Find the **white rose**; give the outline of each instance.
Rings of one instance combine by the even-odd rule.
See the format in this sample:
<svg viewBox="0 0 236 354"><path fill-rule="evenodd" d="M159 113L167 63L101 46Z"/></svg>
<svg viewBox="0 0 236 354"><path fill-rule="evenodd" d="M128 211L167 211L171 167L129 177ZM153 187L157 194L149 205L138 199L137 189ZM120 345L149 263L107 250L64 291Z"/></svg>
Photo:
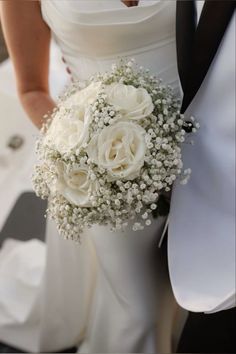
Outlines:
<svg viewBox="0 0 236 354"><path fill-rule="evenodd" d="M97 135L92 138L88 146L87 151L90 158L99 166L108 170L113 180L114 179L124 178L130 180L136 178L139 174L140 170L144 163L144 159L146 148L144 136L145 136L145 130L140 126L131 122L118 122L111 126L105 128Z"/></svg>
<svg viewBox="0 0 236 354"><path fill-rule="evenodd" d="M54 148L62 154L70 151L75 148L80 148L83 144L87 142L88 137L88 133L90 121L90 116L89 107L92 102L96 99L98 94L101 87L101 83L93 83L84 89L77 92L67 99L62 105L59 109L51 123L51 124L46 134L44 142ZM68 114L67 109L71 109Z"/></svg>
<svg viewBox="0 0 236 354"><path fill-rule="evenodd" d="M93 82L83 89L78 91L68 98L64 104L66 108L76 107L77 114L79 119L82 120L85 114L86 108L95 101L97 97L99 92L100 92L102 87L102 83L100 82Z"/></svg>
<svg viewBox="0 0 236 354"><path fill-rule="evenodd" d="M77 147L81 147L87 141L88 137L88 131L90 119L90 115L88 111L86 111L82 121L75 116L77 115L70 114L69 116L65 115L56 115L52 121L50 126L46 134L44 141L45 144L50 146L55 149L62 154L69 152L73 149Z"/></svg>
<svg viewBox="0 0 236 354"><path fill-rule="evenodd" d="M97 189L98 187L97 181L92 181L89 177L88 170L83 167L75 167L67 171L65 163L58 164L58 178L52 191L58 191L62 195L70 202L78 206L83 207L90 207L91 205L90 198Z"/></svg>
<svg viewBox="0 0 236 354"><path fill-rule="evenodd" d="M152 99L148 92L143 88L135 88L134 86L121 84L122 83L115 83L105 87L105 92L107 96L107 100L109 104L113 105L117 109L121 111L123 118L137 120L145 117L149 115L153 112L154 106L152 102Z"/></svg>

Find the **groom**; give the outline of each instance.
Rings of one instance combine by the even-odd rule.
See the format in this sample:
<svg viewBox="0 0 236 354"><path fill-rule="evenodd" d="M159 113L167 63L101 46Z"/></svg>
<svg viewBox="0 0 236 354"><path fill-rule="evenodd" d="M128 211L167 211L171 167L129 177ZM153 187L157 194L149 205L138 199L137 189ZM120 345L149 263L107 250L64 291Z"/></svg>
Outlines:
<svg viewBox="0 0 236 354"><path fill-rule="evenodd" d="M183 149L184 166L192 168L192 175L188 184L184 186L177 183L173 191L169 226L168 247L170 276L174 293L179 304L190 311L211 313L234 307L235 303L235 96L235 1L189 1L177 1L176 20L177 54L179 75L183 93L182 110L188 122L193 115L200 124L200 129L194 137L195 145L186 144Z"/></svg>
<svg viewBox="0 0 236 354"><path fill-rule="evenodd" d="M188 1L177 1L176 16L176 37L178 68L183 95L182 110L188 122L193 115L200 124L200 129L194 137L195 145L184 145L183 157L185 166L192 168L192 175L187 185L183 186L176 183L172 196L168 242L169 270L173 290L178 303L191 312L183 333L178 352L226 352L235 352L234 336L235 320L235 309L222 312L218 312L235 306L235 150L235 67L236 63L235 52L235 27L236 23L235 12L235 1ZM194 312L217 313L213 315L194 314Z"/></svg>

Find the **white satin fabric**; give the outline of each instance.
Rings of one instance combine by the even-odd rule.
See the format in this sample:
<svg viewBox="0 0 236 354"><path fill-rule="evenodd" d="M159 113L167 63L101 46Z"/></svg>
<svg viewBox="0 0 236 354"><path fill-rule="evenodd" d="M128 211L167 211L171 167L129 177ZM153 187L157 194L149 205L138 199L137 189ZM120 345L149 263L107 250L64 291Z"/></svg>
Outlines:
<svg viewBox="0 0 236 354"><path fill-rule="evenodd" d="M171 344L174 338L172 330L176 313L176 306L170 286L165 261L165 249L158 250L157 244L165 222L163 218L154 221L150 227L141 232L111 233L108 228L95 226L83 233L81 246L61 239L52 222L48 222L47 231L47 248L45 272L35 300L35 305L30 314L21 325L16 326L13 339L6 327L5 332L9 343L16 343L28 351L58 351L71 346L80 344L79 353L123 353L140 352L144 353L163 352L172 352ZM178 92L178 80L175 49L175 1L140 1L138 7L127 8L120 0L99 1L41 0L42 16L52 31L53 36L60 48L73 77L82 80L97 72L109 69L111 64L121 57L134 57L139 65L143 65L162 78ZM27 337L27 333L32 333L31 339Z"/></svg>
<svg viewBox="0 0 236 354"><path fill-rule="evenodd" d="M218 50L205 79L196 96L186 112L186 117L195 116L201 126L195 138L195 145L184 145L184 164L192 169L192 175L188 184L184 186L176 184L172 196L168 242L170 275L176 299L181 306L191 311L211 313L234 307L236 303L235 296L236 283L235 264L235 101L236 94L235 85L235 42L235 26L236 20L235 13L228 27ZM203 2L197 2L198 20L202 9Z"/></svg>
<svg viewBox="0 0 236 354"><path fill-rule="evenodd" d="M148 66L152 72L160 75L164 81L172 85L173 89L178 87L176 63L175 44L175 2L171 1L151 1L147 0L139 2L139 6L129 8L119 0L83 0L85 1L63 0L58 1L52 0L42 0L41 3L43 17L51 29L54 37L60 47L73 76L81 80L86 79L98 71L102 72L110 68L111 63L124 56L134 57L138 63Z"/></svg>

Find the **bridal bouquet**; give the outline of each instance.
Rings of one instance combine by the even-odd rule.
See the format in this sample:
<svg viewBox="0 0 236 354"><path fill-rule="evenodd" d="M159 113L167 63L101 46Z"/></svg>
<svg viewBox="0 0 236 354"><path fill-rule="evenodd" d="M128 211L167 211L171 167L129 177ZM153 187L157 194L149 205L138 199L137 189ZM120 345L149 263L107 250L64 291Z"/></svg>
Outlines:
<svg viewBox="0 0 236 354"><path fill-rule="evenodd" d="M95 224L110 226L112 230L124 229L132 219L133 230L140 230L151 223L151 214L154 210L157 215L161 212L159 202L164 194L170 190L174 181L180 175L186 183L190 170L183 171L181 152L181 145L185 139L184 120L179 111L179 102L173 95L170 88L163 85L159 79L150 75L148 71L138 67L131 61L122 61L117 65L113 65L111 71L104 74L98 74L85 83L76 83L67 89L65 94L60 98L58 106L46 122L43 129L43 133L36 146L40 162L35 168L33 179L34 189L39 197L49 199L48 215L55 220L59 231L66 238L78 240L84 228L90 227Z"/></svg>

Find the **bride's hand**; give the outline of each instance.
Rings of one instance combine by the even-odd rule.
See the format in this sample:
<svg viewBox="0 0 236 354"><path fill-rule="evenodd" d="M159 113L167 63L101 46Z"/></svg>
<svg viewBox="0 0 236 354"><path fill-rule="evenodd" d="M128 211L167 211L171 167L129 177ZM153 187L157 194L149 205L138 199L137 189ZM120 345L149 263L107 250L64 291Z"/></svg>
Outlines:
<svg viewBox="0 0 236 354"><path fill-rule="evenodd" d="M55 107L55 103L50 96L48 82L49 60L50 30L44 21L41 14L40 5L38 1L13 0L9 1L0 1L1 18L8 51L13 63L16 75L18 93L23 106L25 110L35 125L40 128L42 125L44 115L49 112Z"/></svg>

